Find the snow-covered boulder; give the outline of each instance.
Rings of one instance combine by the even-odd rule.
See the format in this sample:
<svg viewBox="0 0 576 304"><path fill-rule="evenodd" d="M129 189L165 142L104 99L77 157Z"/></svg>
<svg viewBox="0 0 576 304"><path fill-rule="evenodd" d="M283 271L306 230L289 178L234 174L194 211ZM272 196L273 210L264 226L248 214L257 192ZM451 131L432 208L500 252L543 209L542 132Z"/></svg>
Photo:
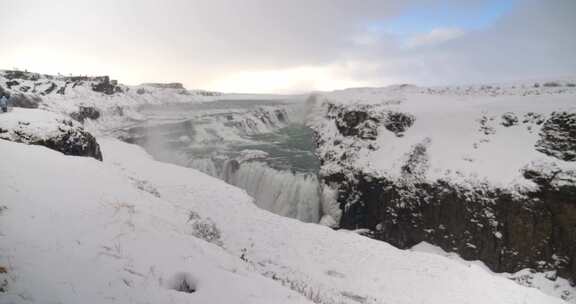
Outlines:
<svg viewBox="0 0 576 304"><path fill-rule="evenodd" d="M78 123L65 116L44 110L34 109L27 109L13 108L10 112L0 114L0 139L29 144L34 145L41 145L60 152L67 155L86 156L94 158L98 160L102 160L102 155L100 147L95 138Z"/></svg>
<svg viewBox="0 0 576 304"><path fill-rule="evenodd" d="M322 182L338 190L337 201L342 211L340 226L349 229L370 229L373 237L386 241L400 248L409 248L422 241L438 245L448 251L457 252L466 259L480 259L497 272L515 272L525 268L533 268L542 271L557 271L560 276L576 281L576 89L562 82L557 86L536 87L524 85L452 87L431 88L401 87L351 89L314 96L308 102L311 109L309 122L315 131L318 145L317 153L322 163L320 173Z"/></svg>

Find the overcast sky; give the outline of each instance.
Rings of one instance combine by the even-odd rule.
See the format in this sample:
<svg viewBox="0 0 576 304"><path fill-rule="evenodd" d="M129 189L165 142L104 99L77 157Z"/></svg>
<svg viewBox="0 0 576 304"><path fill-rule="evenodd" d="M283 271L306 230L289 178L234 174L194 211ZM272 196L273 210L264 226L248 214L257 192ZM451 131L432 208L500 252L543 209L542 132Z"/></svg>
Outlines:
<svg viewBox="0 0 576 304"><path fill-rule="evenodd" d="M576 75L576 0L395 1L373 0L197 0L97 0L0 0L0 69L16 68L45 73L108 75L126 84L138 84L144 82L183 82L187 87L232 92L305 92L311 90L326 90L357 86L379 86L397 83L412 83L424 85L489 82Z"/></svg>

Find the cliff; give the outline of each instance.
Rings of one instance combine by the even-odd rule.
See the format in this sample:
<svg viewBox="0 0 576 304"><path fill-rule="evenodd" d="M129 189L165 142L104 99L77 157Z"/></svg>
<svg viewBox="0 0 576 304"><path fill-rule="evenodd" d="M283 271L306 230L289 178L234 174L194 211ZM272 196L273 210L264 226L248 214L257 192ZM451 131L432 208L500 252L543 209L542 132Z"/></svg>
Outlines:
<svg viewBox="0 0 576 304"><path fill-rule="evenodd" d="M315 130L319 156L322 163L320 174L323 182L337 192L337 202L342 212L340 227L350 229L368 229L371 236L402 248L409 248L423 241L440 246L444 250L457 253L467 260L480 260L496 272L514 272L527 268L543 271L554 271L555 275L576 280L576 165L574 156L576 152L576 90L567 83L552 87L527 84L522 85L427 88L404 86L344 90L311 97L309 103L316 119L310 117L311 125Z"/></svg>

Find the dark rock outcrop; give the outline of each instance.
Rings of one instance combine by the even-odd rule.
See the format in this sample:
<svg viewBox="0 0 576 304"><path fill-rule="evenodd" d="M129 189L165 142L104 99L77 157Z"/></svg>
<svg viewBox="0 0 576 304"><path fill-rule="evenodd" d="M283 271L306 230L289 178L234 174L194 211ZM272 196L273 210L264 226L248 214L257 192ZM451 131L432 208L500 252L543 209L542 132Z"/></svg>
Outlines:
<svg viewBox="0 0 576 304"><path fill-rule="evenodd" d="M34 140L30 140L27 144L40 145L45 146L51 149L61 152L66 155L81 156L91 157L96 159L102 161L103 159L99 144L97 143L95 138L89 133L83 130L68 130L57 136L46 139Z"/></svg>
<svg viewBox="0 0 576 304"><path fill-rule="evenodd" d="M540 134L540 139L536 144L536 150L550 156L566 161L576 161L576 113L558 112L554 112L543 124Z"/></svg>
<svg viewBox="0 0 576 304"><path fill-rule="evenodd" d="M339 132L344 136L349 137L357 137L364 140L373 140L377 138L379 126L384 126L388 131L392 132L398 137L402 137L404 132L414 124L415 120L414 116L410 114L401 112L385 110L373 110L370 106L362 105L357 105L352 108L345 108L341 106L329 105L328 112L334 114L329 114L335 122Z"/></svg>
<svg viewBox="0 0 576 304"><path fill-rule="evenodd" d="M502 115L502 120L501 124L506 127L510 127L518 124L519 119L518 118L515 114L511 112L507 112Z"/></svg>
<svg viewBox="0 0 576 304"><path fill-rule="evenodd" d="M50 87L45 90L39 94L44 95L46 95L51 93L55 90L57 89L57 85L55 83L51 83Z"/></svg>
<svg viewBox="0 0 576 304"><path fill-rule="evenodd" d="M41 76L40 74L36 73L33 73L25 71L12 70L8 70L4 72L4 77L11 80L16 79L28 80L35 81L39 80ZM50 75L42 75L46 78Z"/></svg>
<svg viewBox="0 0 576 304"><path fill-rule="evenodd" d="M427 138L407 152L405 164L401 168L401 176L393 179L360 171L352 165L354 150L358 145L370 145L371 139L361 137L358 128L373 115L370 108L361 111L340 106L329 106L329 119L334 119L340 133L345 136L353 136L357 138L351 146L335 150L351 151L352 155L343 159L328 152L319 155L322 165L330 163L332 169L321 173L322 182L338 186L338 202L342 211L340 227L348 229L369 229L371 236L403 249L409 248L423 241L439 246L447 251L456 252L465 259L482 261L495 272L514 272L527 268L543 271L553 270L561 277L567 278L576 284L576 172L556 167L554 163L527 164L521 174L538 186L521 193L482 182L471 185L440 179L431 182L423 178L428 168L427 148L432 139ZM554 113L546 121L541 131L541 138L536 148L543 153L568 161L574 160L576 151L575 114ZM414 122L413 117L383 112L378 121L385 123L387 117L398 117L389 131L402 132ZM329 141L317 134L317 143L321 151L331 151L323 147L343 144ZM518 124L518 118L505 115L501 117L507 126ZM541 115L532 114L524 117L535 124L542 123ZM333 170L335 164L341 170Z"/></svg>
<svg viewBox="0 0 576 304"><path fill-rule="evenodd" d="M57 116L51 115L46 118L46 121L38 122L28 120L26 113L22 113L22 116L14 126L12 124L5 126L0 125L0 139L29 144L34 145L41 145L68 155L91 157L101 161L103 159L100 147L95 138L78 124L62 116ZM9 114L14 116L14 113ZM40 122L41 126L37 125Z"/></svg>
<svg viewBox="0 0 576 304"><path fill-rule="evenodd" d="M404 132L414 124L415 120L414 116L407 113L397 112L390 111L392 112L388 112L384 125L386 129L394 133L399 137L402 137Z"/></svg>
<svg viewBox="0 0 576 304"><path fill-rule="evenodd" d="M10 98L10 102L13 107L30 108L38 108L39 104L43 101L40 97L33 95L17 93L13 94L12 94Z"/></svg>
<svg viewBox="0 0 576 304"><path fill-rule="evenodd" d="M358 108L345 111L341 107L330 105L328 112L333 113L337 129L343 136L350 137L358 137L362 139L374 140L378 133L377 129L380 124L382 119L381 115L369 112L360 106Z"/></svg>
<svg viewBox="0 0 576 304"><path fill-rule="evenodd" d="M20 83L19 82L15 80L10 80L12 81L7 81L5 84L8 89L12 89L13 86L18 86Z"/></svg>
<svg viewBox="0 0 576 304"><path fill-rule="evenodd" d="M374 237L405 250L423 241L440 246L445 250L459 253L464 259L481 260L496 272L515 272L525 268L533 268L541 271L556 270L560 276L574 280L576 275L576 187L555 187L545 186L521 199L502 189L485 186L472 190L441 180L431 183L404 184L356 172L353 182L348 175L340 174L324 177L325 181L341 184L338 200L343 211L341 227L349 229L367 228L371 230Z"/></svg>
<svg viewBox="0 0 576 304"><path fill-rule="evenodd" d="M123 90L118 84L115 80L109 80L111 79L107 76L101 76L99 77L94 77L90 78L90 79L95 82L92 84L92 89L93 91L103 93L108 95L112 95L116 93L120 93L124 91Z"/></svg>
<svg viewBox="0 0 576 304"><path fill-rule="evenodd" d="M78 111L70 114L71 118L82 123L86 120L84 119L89 119L94 120L99 118L101 114L100 113L96 108L88 106L80 106Z"/></svg>

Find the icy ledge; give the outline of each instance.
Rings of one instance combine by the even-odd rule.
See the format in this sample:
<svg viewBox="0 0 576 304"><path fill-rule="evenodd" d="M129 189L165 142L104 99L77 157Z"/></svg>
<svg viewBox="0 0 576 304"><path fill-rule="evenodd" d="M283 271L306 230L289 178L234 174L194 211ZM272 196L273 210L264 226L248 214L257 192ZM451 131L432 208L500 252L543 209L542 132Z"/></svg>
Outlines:
<svg viewBox="0 0 576 304"><path fill-rule="evenodd" d="M559 299L550 297L537 290L520 286L509 280L494 275L475 265L465 265L440 256L395 249L390 245L357 235L281 217L259 209L243 191L197 171L155 161L140 148L112 139L99 139L106 158L103 163L90 158L71 157L40 147L0 140L0 226L2 245L0 257L0 282L3 303L128 303L132 302L171 303L484 303L564 303Z"/></svg>

